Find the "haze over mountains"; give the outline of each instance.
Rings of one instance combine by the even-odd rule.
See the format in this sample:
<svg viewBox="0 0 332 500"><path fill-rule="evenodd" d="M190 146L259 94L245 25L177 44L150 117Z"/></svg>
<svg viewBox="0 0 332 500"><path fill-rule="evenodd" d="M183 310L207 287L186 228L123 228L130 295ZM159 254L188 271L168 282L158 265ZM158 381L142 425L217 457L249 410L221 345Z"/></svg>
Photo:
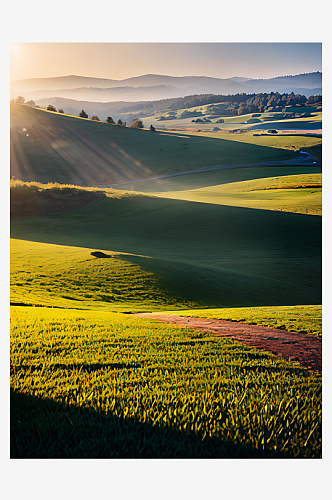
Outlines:
<svg viewBox="0 0 332 500"><path fill-rule="evenodd" d="M85 77L75 75L59 77L18 80L11 82L10 99L23 95L25 99L37 101L41 99L62 98L84 101L104 102L121 101L129 102L149 101L203 94L216 94L231 95L239 93L267 93L271 92L303 94L307 97L311 95L320 95L322 91L322 76L321 72L276 77L269 79L252 79L244 77L234 77L225 79L202 76L190 76L176 77L165 75L144 75L121 80Z"/></svg>

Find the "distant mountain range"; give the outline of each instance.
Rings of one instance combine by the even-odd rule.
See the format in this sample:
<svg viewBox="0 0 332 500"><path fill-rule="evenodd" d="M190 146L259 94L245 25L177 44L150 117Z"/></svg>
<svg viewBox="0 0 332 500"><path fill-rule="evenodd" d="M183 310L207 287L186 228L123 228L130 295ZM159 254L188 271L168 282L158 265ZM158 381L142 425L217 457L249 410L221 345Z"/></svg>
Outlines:
<svg viewBox="0 0 332 500"><path fill-rule="evenodd" d="M322 72L315 72L297 75L281 76L269 79L252 79L244 77L235 77L224 79L202 76L192 76L176 77L164 75L146 75L120 80L75 76L75 75L59 77L18 80L11 82L10 97L15 99L20 95L24 96L26 100L33 100L62 98L96 102L108 102L123 101L128 102L151 101L172 98L183 97L191 95L214 94L233 95L239 93L268 93L272 92L301 94L306 96L322 94Z"/></svg>

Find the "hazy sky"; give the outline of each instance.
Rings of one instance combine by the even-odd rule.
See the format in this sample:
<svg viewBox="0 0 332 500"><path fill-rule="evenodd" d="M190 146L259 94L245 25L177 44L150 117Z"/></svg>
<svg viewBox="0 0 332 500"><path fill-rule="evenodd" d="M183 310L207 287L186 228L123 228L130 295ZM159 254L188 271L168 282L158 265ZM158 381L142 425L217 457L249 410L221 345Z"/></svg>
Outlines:
<svg viewBox="0 0 332 500"><path fill-rule="evenodd" d="M45 43L18 43L12 42L10 48L10 81L20 79L75 75L115 79L122 79L151 73L175 76L209 76L223 78L229 78L233 76L242 76L252 78L269 78L282 75L305 73L322 70L322 43L196 43Z"/></svg>

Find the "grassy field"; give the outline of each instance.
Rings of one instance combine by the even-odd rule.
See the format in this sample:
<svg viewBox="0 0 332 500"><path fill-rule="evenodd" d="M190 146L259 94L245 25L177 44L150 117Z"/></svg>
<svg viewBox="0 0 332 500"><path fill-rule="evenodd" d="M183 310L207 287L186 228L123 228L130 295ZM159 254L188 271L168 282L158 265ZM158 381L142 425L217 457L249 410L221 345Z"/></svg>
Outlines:
<svg viewBox="0 0 332 500"><path fill-rule="evenodd" d="M159 179L134 183L120 185L117 187L146 193L166 193L172 191L184 191L190 189L197 189L206 187L264 178L294 175L307 175L321 173L322 167L298 165L279 165L274 166L267 166L245 167L230 169L211 171Z"/></svg>
<svg viewBox="0 0 332 500"><path fill-rule="evenodd" d="M103 458L110 457L167 458L219 457L224 458L321 458L321 384L320 377L299 366L230 340L143 320L105 312L79 311L13 307L11 314L11 458Z"/></svg>
<svg viewBox="0 0 332 500"><path fill-rule="evenodd" d="M121 314L136 311L172 311L184 315L221 318L301 331L321 337L321 217L309 214L319 213L321 168L312 166L277 166L233 169L125 185L128 191L81 186L108 185L223 163L292 159L292 137L276 147L275 138L246 136L263 140L262 145L246 143L228 134L226 139L136 130L14 105L11 120L12 176L42 184L11 181L11 456L17 458L191 457L256 458L321 458L321 376L290 362L227 339ZM301 141L319 156L320 145L303 137ZM95 258L90 252L103 250L110 258Z"/></svg>
<svg viewBox="0 0 332 500"><path fill-rule="evenodd" d="M162 276L147 270L131 261L136 256L109 251L110 258L97 258L90 255L92 249L69 246L53 245L19 240L11 240L11 303L16 304L52 307L68 308L122 311L135 310L164 309L172 305L178 308L185 307L197 307L198 303L172 293L168 288L168 283Z"/></svg>
<svg viewBox="0 0 332 500"><path fill-rule="evenodd" d="M304 175L298 175L266 178L240 182L230 183L206 187L194 190L187 189L183 191L176 191L162 192L159 196L170 198L204 203L208 203L226 205L268 210L274 210L315 215L322 215L322 174L306 174Z"/></svg>
<svg viewBox="0 0 332 500"><path fill-rule="evenodd" d="M214 309L190 310L163 312L166 314L177 314L183 316L218 319L241 322L260 325L264 326L313 335L318 337L322 337L322 307L318 305L306 306L290 306L268 307L240 308Z"/></svg>
<svg viewBox="0 0 332 500"><path fill-rule="evenodd" d="M320 278L321 246L321 218L306 215L183 201L140 195L127 196L119 194L119 198L107 198L90 208L76 212L45 217L17 217L12 219L11 228L12 238L17 239L131 254L125 258L149 271L163 276L168 283L168 288L190 301L209 300L210 307L268 305L321 304Z"/></svg>
<svg viewBox="0 0 332 500"><path fill-rule="evenodd" d="M274 136L272 135L258 135L261 130L251 130L249 129L244 132L240 133L223 134L223 133L210 131L204 132L204 137L209 137L243 144L243 143L267 147L292 151L305 151L317 147L321 147L322 139L310 136L278 134ZM270 128L275 128L275 124L270 124Z"/></svg>
<svg viewBox="0 0 332 500"><path fill-rule="evenodd" d="M291 159L297 155L290 151L251 144L241 144L213 138L194 136L179 137L175 134L165 134L107 124L18 105L11 105L11 175L20 180L29 181L69 183L82 186L108 185L115 183L147 178L163 174L189 170L211 165L270 160L284 160Z"/></svg>

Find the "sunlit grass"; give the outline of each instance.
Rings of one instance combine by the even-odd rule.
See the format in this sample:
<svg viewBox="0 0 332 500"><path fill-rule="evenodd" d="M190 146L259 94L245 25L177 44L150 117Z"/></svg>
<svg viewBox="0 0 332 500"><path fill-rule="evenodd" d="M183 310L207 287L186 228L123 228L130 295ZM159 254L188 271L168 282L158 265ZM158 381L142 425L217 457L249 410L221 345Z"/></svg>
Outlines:
<svg viewBox="0 0 332 500"><path fill-rule="evenodd" d="M109 251L105 252L111 258L97 258L91 255L91 249L68 246L54 245L18 240L11 240L11 303L38 306L86 309L129 310L159 310L170 306L179 307L197 307L198 303L180 296L175 293L170 293L164 280L159 274L143 269L140 265L130 261L130 255Z"/></svg>
<svg viewBox="0 0 332 500"><path fill-rule="evenodd" d="M206 449L215 457L225 455L224 443L247 445L249 456L273 456L313 457L321 457L321 379L296 363L290 363L230 340L137 318L102 312L13 307L11 314L11 387L15 395L11 426L12 455L29 457L86 456L129 456L125 453L143 457L147 446L154 457L158 456L149 443L154 440L156 429L167 428L181 432L177 437L171 437L171 453L158 448L158 454L191 458L191 452L184 449L182 443L185 436L192 435L201 445L201 457ZM93 431L98 413L133 423L122 449L113 444L116 439L111 437L112 427L104 426L100 434ZM35 413L44 399L63 406L61 419L54 423L55 409L45 409L42 420L36 419ZM69 425L78 420L74 408L96 412L86 414L83 425L85 432L79 440L76 434L82 429ZM134 424L150 426L145 431L146 446L141 448ZM214 439L214 448L210 448L210 439ZM72 437L68 438L67 426Z"/></svg>
<svg viewBox="0 0 332 500"><path fill-rule="evenodd" d="M318 173L316 174L307 174L288 176L272 177L218 185L206 187L194 190L172 191L157 193L153 193L160 196L175 199L179 199L204 203L208 203L243 207L267 210L274 210L314 215L322 215L322 175Z"/></svg>

